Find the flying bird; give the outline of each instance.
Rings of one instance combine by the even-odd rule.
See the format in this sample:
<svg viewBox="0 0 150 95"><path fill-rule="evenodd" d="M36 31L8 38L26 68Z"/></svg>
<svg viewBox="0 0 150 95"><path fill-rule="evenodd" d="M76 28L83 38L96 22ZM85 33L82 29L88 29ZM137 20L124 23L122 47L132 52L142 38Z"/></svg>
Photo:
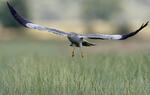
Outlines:
<svg viewBox="0 0 150 95"><path fill-rule="evenodd" d="M118 35L113 35L97 34L78 34L74 32L67 33L53 28L44 27L33 23L29 21L20 15L11 5L7 2L8 7L12 15L15 19L16 20L22 25L27 28L29 28L41 30L50 32L56 34L66 36L71 43L70 47L71 46L73 47L72 56L73 57L75 56L74 51L75 51L75 47L79 47L81 52L81 56L84 57L84 52L83 54L82 47L84 46L88 47L91 46L95 46L95 44L93 43L91 43L84 39L84 38L93 39L111 40L124 40L130 37L135 35L144 28L148 25L149 21L144 24L142 24L142 26L138 29L135 31L128 34Z"/></svg>

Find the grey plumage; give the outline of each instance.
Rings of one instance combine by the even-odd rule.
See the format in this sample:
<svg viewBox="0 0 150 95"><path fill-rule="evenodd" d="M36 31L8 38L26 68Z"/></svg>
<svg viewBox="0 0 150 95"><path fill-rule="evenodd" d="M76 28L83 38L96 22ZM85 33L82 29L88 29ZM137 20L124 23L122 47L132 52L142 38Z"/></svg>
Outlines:
<svg viewBox="0 0 150 95"><path fill-rule="evenodd" d="M143 24L142 25L140 28L135 31L128 34L118 35L111 35L97 34L90 34L80 35L81 39L83 37L86 37L90 39L98 39L109 40L113 39L111 40L124 40L132 36L133 36L143 29L145 27L148 25L149 21L147 23Z"/></svg>
<svg viewBox="0 0 150 95"><path fill-rule="evenodd" d="M69 34L62 31L56 29L44 27L36 24L33 24L33 23L29 21L24 18L19 14L18 13L11 5L7 2L8 7L11 13L16 20L22 25L28 28L31 28L40 30L52 32L52 33L66 36Z"/></svg>
<svg viewBox="0 0 150 95"><path fill-rule="evenodd" d="M68 33L52 28L44 27L33 23L27 20L20 15L11 5L7 2L8 7L12 15L19 23L25 27L35 29L46 31L56 34L63 35L63 36L67 36L68 39L71 43L70 47L71 46L75 47L74 46L82 48L80 47L85 46L95 46L95 44L89 42L84 39L84 38L95 39L111 40L124 40L130 37L135 35L144 28L148 25L149 21L147 23L143 24L142 25L140 28L135 31L128 34L120 35L113 35L97 34L79 34L72 32Z"/></svg>

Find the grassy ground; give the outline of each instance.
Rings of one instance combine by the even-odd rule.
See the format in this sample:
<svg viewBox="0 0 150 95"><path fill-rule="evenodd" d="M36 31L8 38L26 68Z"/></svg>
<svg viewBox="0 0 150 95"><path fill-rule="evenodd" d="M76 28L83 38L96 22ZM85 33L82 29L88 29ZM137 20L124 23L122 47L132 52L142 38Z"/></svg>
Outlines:
<svg viewBox="0 0 150 95"><path fill-rule="evenodd" d="M60 42L55 43L50 41L42 42L32 42L20 41L14 42L8 41L10 42L0 42L0 95L149 95L150 91L150 51L148 50L144 51L126 53L121 52L117 52L111 51L110 53L106 52L93 53L93 54L89 51L83 59L79 56L77 56L74 58L71 57L71 48Z"/></svg>

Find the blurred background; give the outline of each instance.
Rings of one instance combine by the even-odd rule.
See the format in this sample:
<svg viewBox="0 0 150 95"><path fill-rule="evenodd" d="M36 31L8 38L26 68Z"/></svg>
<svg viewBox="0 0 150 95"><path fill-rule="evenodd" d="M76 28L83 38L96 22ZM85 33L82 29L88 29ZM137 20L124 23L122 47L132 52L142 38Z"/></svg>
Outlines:
<svg viewBox="0 0 150 95"><path fill-rule="evenodd" d="M134 31L140 27L142 23L144 23L150 20L150 0L42 0L44 1L38 0L0 0L0 40L2 46L2 42L23 40L34 41L40 42L41 41L48 42L54 40L57 42L66 43L65 37L60 36L44 31L43 32L36 30L30 29L26 29L16 22L11 15L6 5L6 1L8 1L20 14L34 23L49 27L58 29L67 32L74 32L83 34L88 33L92 33L115 34L122 34ZM111 50L116 50L121 49L129 51L130 50L137 50L142 49L140 50L150 49L149 41L150 39L150 27L148 26L137 35L131 38L126 41L99 41L101 40L95 41L91 40L96 43L98 47L93 47L95 52L106 50L106 51ZM62 47L65 47L67 45L62 44ZM67 46L70 43L68 42Z"/></svg>
<svg viewBox="0 0 150 95"><path fill-rule="evenodd" d="M37 24L61 30L67 32L74 32L83 34L90 33L117 34L122 34L132 32L136 30L144 23L150 20L150 0L0 0L0 95L144 95L149 95L150 91L150 24L136 35L126 40L87 40L96 44L96 46L88 48L83 47L83 51L86 57L82 58L81 55L80 50L76 49L74 59L71 55L72 51L72 47L69 46L70 42L64 37L50 33L50 32L24 28L16 21L14 19L10 13L6 4L7 1L24 17Z"/></svg>

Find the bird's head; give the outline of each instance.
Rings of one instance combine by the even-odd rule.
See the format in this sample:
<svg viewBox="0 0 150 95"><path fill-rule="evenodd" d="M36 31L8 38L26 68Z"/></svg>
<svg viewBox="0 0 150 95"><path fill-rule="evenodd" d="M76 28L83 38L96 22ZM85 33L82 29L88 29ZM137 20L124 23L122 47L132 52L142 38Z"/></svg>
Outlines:
<svg viewBox="0 0 150 95"><path fill-rule="evenodd" d="M70 37L77 36L79 34L72 32L70 32L68 36Z"/></svg>

